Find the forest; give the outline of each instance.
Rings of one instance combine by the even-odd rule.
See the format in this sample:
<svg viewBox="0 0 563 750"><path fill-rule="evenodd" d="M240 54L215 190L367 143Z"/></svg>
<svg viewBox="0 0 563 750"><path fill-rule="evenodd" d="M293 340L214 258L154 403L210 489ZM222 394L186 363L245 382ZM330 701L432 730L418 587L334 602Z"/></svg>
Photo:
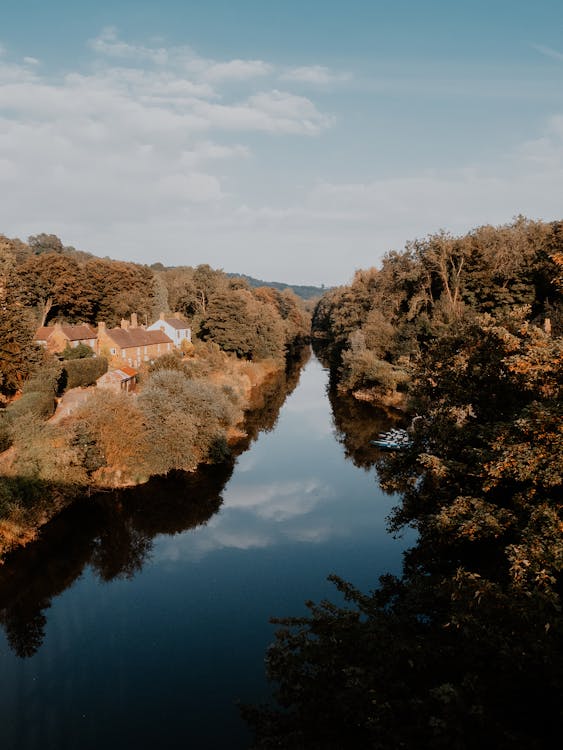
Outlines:
<svg viewBox="0 0 563 750"><path fill-rule="evenodd" d="M64 246L58 237L44 234L30 237L27 243L0 236L0 442L2 483L0 489L1 552L26 539L40 519L47 519L87 487L116 487L146 482L150 477L178 470L193 471L199 464L223 462L230 454L232 445L244 438L243 423L246 411L251 408L255 390L282 369L309 339L310 317L304 302L289 289L253 288L242 278L233 278L204 264L197 267L155 268L98 257ZM118 325L133 314L145 325L157 320L161 311L180 313L192 328L194 344L165 354L141 366L135 395L90 388L87 397L63 420L52 419L58 400L70 387L91 386L108 369L108 361L82 344L52 355L34 343L35 329L55 322ZM45 493L46 482L52 491Z"/></svg>
<svg viewBox="0 0 563 750"><path fill-rule="evenodd" d="M279 629L266 657L267 672L273 682L277 705L242 708L254 731L256 748L460 748L495 747L528 750L548 747L562 719L563 657L563 403L563 223L532 222L519 217L508 226L479 228L460 238L438 233L385 256L381 268L357 272L351 285L329 291L319 302L312 318L315 347L332 365L334 393L401 407L410 420L410 440L404 450L379 454L376 460L380 484L386 491L397 493L398 502L388 521L392 534L411 526L417 533L417 543L405 553L402 575L384 575L369 593L332 574L338 601L308 602L309 616L275 618Z"/></svg>
<svg viewBox="0 0 563 750"><path fill-rule="evenodd" d="M353 393L357 398L399 406L406 403L406 397L417 363L433 343L460 326L487 313L501 320L517 308L524 310L524 318L535 326L548 326L555 336L560 336L563 329L563 310L560 285L563 242L563 222L548 223L517 217L512 223L500 227L482 226L463 236L457 237L441 232L408 243L402 252L394 251L385 254L380 267L357 271L351 284L331 290L324 295L314 311L312 329L318 347L330 360L341 391Z"/></svg>
<svg viewBox="0 0 563 750"><path fill-rule="evenodd" d="M487 747L534 750L546 747L563 718L560 699L563 686L563 403L563 222L546 223L518 217L508 225L479 227L459 238L440 231L387 254L378 268L357 271L350 285L328 290L314 307L311 330L306 306L291 291L255 286L206 266L169 268L101 259L65 246L53 235L39 235L26 242L0 238L0 395L0 439L4 460L0 490L0 526L14 545L33 538L33 514L47 517L86 487L133 484L202 464L228 465L234 443L248 438L243 427L254 385L268 380L311 334L317 355L330 366L336 426L364 468L376 462L380 486L398 499L388 522L392 534L415 528L417 543L406 552L401 575L385 575L366 593L334 574L335 601L308 602L309 616L277 618L276 638L266 655L267 672L274 685L275 704L241 709L255 733L254 748L337 749L346 747L456 749ZM95 393L63 425L48 421L62 388L101 365L46 355L32 343L36 326L55 321L115 324L135 312L143 323L156 319L160 310L178 311L190 321L196 335L192 351L162 356L145 368L136 397ZM338 422L337 406L347 398L384 407L409 429L409 442L400 452L376 452L351 418Z"/></svg>

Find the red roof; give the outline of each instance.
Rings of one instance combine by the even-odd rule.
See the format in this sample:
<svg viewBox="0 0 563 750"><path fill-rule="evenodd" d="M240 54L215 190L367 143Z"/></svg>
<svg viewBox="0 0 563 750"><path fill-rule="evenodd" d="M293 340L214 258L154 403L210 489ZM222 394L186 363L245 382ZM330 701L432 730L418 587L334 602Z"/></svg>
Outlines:
<svg viewBox="0 0 563 750"><path fill-rule="evenodd" d="M71 341L78 340L85 340L97 338L97 333L92 327L86 324L78 325L73 326L67 325L62 325L63 332Z"/></svg>
<svg viewBox="0 0 563 750"><path fill-rule="evenodd" d="M138 375L138 371L126 365L123 365L118 369L122 372L131 377L137 376Z"/></svg>
<svg viewBox="0 0 563 750"><path fill-rule="evenodd" d="M46 341L54 330L54 326L43 327L39 327L35 334L35 340L40 341Z"/></svg>
<svg viewBox="0 0 563 750"><path fill-rule="evenodd" d="M78 341L96 339L97 335L96 331L90 326L86 324L82 324L78 325L61 325L60 330L69 341ZM48 339L56 329L56 325L51 326L46 326L38 328L35 335L35 340L40 341L47 341Z"/></svg>
<svg viewBox="0 0 563 750"><path fill-rule="evenodd" d="M173 343L171 339L162 331L151 331L141 328L130 328L126 329L118 327L106 331L107 335L116 343L119 348L124 349L144 346L162 343Z"/></svg>

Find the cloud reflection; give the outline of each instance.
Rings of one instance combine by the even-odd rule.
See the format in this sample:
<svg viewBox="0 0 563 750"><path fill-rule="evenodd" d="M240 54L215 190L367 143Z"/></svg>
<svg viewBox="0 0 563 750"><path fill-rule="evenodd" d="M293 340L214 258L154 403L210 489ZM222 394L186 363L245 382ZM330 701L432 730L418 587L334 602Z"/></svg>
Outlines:
<svg viewBox="0 0 563 750"><path fill-rule="evenodd" d="M196 534L189 533L178 537L161 539L158 545L159 549L156 556L162 560L176 560L184 558L198 559L215 550L228 548L245 550L255 548L263 548L291 541L305 541L312 542L325 541L336 532L324 522L320 527L317 515L313 513L319 505L334 497L334 489L318 478L309 477L281 482L257 484L244 483L233 487L226 492L222 510L211 519L205 528L199 528Z"/></svg>

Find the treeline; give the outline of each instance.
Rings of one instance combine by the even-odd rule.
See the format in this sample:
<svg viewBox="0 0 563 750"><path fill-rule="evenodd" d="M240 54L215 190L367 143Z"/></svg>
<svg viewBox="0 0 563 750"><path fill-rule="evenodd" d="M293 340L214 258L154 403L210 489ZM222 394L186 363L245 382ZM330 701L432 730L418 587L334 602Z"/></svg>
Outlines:
<svg viewBox="0 0 563 750"><path fill-rule="evenodd" d="M352 287L332 293L320 304L316 320L335 325L324 329L329 352L341 355L343 379L348 378L352 348L346 347L354 328L369 340L370 325L383 309L389 310L388 339L408 362L408 409L413 416L409 445L402 451L377 457L379 478L384 490L402 495L390 519L390 531L398 533L407 526L417 529L418 543L405 554L402 576L383 576L374 592L364 593L336 576L331 578L348 604L310 603L309 617L277 619L280 629L267 655L267 672L276 685L277 706L244 710L256 733L255 748L290 747L326 750L345 747L392 748L539 750L552 744L553 731L562 721L563 659L563 342L561 327L562 256L559 242L561 226L519 221L506 228L484 228L458 240L439 235L409 246L405 254L388 256L381 272L358 273ZM398 356L381 359L390 367L400 367ZM492 274L494 253L506 259ZM423 305L418 308L422 283L425 278ZM475 250L484 260L476 271ZM368 387L381 388L381 382L370 379Z"/></svg>
<svg viewBox="0 0 563 750"><path fill-rule="evenodd" d="M265 281L243 274L228 273L227 275L232 278L242 278L248 282L251 287L260 287L265 286L273 288L279 291L283 291L288 288L298 296L305 300L315 301L325 293L326 289L323 284L321 287L308 285L285 284L280 282L270 281Z"/></svg>
<svg viewBox="0 0 563 750"><path fill-rule="evenodd" d="M57 321L95 324L102 320L110 328L135 312L141 324L151 324L162 311L182 312L191 320L193 333L208 341L214 341L224 350L249 359L282 357L305 341L309 334L309 317L301 300L289 290L280 291L268 288L253 289L245 280L233 278L206 265L168 269L99 258L66 246L54 235L41 234L30 238L27 243L0 235L0 396L7 397L19 391L39 360L33 342L36 327Z"/></svg>
<svg viewBox="0 0 563 750"><path fill-rule="evenodd" d="M459 238L442 232L408 243L404 251L387 253L380 268L357 271L351 285L330 290L318 303L313 316L313 336L334 365L341 390L355 393L357 397L399 404L408 388L416 361L427 349L430 344L461 323L484 313L500 316L517 307L526 306L528 319L542 325L547 319L555 335L562 331L563 323L562 294L556 282L562 270L557 261L563 249L563 222L548 223L531 221L519 216L511 224L499 227L483 226Z"/></svg>
<svg viewBox="0 0 563 750"><path fill-rule="evenodd" d="M158 270L137 264L98 258L63 245L57 237L43 234L31 237L27 243L0 236L0 530L0 554L32 538L38 528L87 488L135 485L176 470L193 471L199 464L223 462L229 457L233 444L246 438L243 426L245 412L251 408L256 389L285 369L285 357L294 353L309 337L310 319L303 302L290 291L249 287L248 283L205 265ZM99 387L82 394L69 415L51 419L59 397L69 388L94 385L109 363L102 357L94 357L88 347L68 348L54 357L33 343L36 327L54 322L116 325L135 312L141 324L154 322L162 311L181 312L189 319L194 343L186 357L176 351L143 366L136 394L110 392Z"/></svg>

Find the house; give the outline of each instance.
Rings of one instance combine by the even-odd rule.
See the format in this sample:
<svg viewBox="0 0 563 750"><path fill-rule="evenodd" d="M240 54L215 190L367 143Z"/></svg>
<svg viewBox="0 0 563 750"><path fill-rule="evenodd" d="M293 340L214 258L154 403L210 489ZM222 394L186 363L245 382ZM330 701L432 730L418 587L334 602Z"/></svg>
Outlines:
<svg viewBox="0 0 563 750"><path fill-rule="evenodd" d="M119 392L123 390L128 392L134 389L138 372L132 368L123 364L120 368L113 370L107 372L97 379L96 384L98 388L105 388L112 391Z"/></svg>
<svg viewBox="0 0 563 750"><path fill-rule="evenodd" d="M187 321L182 317L180 313L176 313L168 315L161 311L160 318L155 322L146 328L150 331L160 330L167 334L173 342L176 348L180 348L183 341L191 342L191 329Z"/></svg>
<svg viewBox="0 0 563 750"><path fill-rule="evenodd" d="M42 346L52 353L61 353L67 346L75 347L82 343L89 346L94 352L97 346L97 335L96 330L87 324L73 325L66 325L58 322L51 326L45 326L37 329L34 339L36 343Z"/></svg>
<svg viewBox="0 0 563 750"><path fill-rule="evenodd" d="M161 330L148 330L138 326L136 314L132 314L130 321L122 320L120 327L108 329L103 321L98 323L98 344L97 353L107 357L112 367L121 368L124 364L133 367L140 367L141 363L150 361L172 350L173 340Z"/></svg>

